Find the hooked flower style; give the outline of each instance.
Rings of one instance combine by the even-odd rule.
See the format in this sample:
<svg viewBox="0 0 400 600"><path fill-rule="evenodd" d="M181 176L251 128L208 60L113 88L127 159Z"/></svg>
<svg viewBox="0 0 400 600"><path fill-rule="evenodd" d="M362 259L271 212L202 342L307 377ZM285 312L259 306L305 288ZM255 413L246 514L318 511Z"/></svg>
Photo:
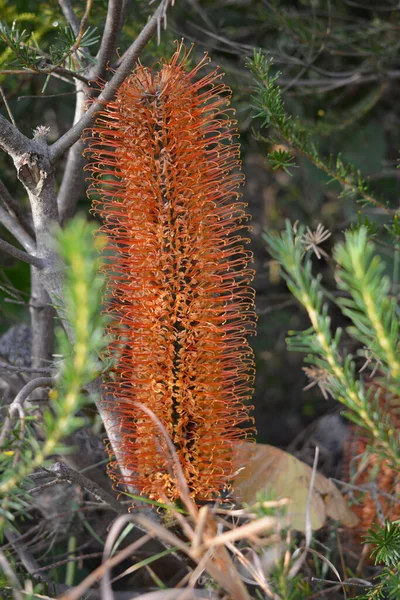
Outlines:
<svg viewBox="0 0 400 600"><path fill-rule="evenodd" d="M157 500L174 499L180 495L172 467L156 423L134 403L142 403L159 418L173 442L192 496L200 500L213 499L228 485L232 476L233 443L254 433L247 403L251 397L254 374L253 354L246 338L255 330L254 292L250 285L254 272L248 267L252 253L245 249L242 233L248 218L238 190L242 183L236 125L229 108L230 89L220 81L222 74L217 69L199 79L198 72L208 61L207 56L188 73L186 68L188 56L182 43L170 60L150 69L139 64L117 92L115 101L107 103L86 135L92 176L90 190L94 209L104 221L101 230L108 235L105 262L107 285L107 312L111 315L109 356L113 359L113 366L104 383L108 408L119 425L118 448L114 448L118 460L111 464L111 475L117 483L135 487L143 494Z"/></svg>

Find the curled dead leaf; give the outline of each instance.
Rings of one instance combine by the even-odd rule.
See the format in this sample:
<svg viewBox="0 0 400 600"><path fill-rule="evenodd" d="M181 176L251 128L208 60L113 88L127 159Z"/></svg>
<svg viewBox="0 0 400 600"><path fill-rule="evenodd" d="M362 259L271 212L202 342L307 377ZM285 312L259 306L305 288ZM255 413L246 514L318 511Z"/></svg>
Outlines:
<svg viewBox="0 0 400 600"><path fill-rule="evenodd" d="M234 463L236 474L233 480L233 497L239 502L251 505L256 503L258 492L268 489L273 491L277 498L290 497L289 517L293 528L300 531L305 531L306 509L312 471L311 467L284 451L269 445L240 442L235 447ZM314 530L321 528L325 525L327 517L337 520L345 527L353 527L357 525L358 519L346 502L344 498L333 482L319 473L316 473L311 499L311 525Z"/></svg>

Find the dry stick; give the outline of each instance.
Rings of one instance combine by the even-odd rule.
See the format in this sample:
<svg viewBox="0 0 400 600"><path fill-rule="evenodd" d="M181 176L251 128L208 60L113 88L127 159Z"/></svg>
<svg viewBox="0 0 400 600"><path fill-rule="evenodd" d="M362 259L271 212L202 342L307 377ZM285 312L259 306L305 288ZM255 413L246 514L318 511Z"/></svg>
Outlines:
<svg viewBox="0 0 400 600"><path fill-rule="evenodd" d="M106 85L102 92L78 122L56 142L49 148L50 158L52 163L59 159L75 142L79 140L83 130L91 125L95 115L101 108L104 103L110 101L125 79L130 73L135 62L144 48L157 30L159 23L163 19L167 9L174 0L162 0L159 6L137 37L126 53L124 59L112 78Z"/></svg>
<svg viewBox="0 0 400 600"><path fill-rule="evenodd" d="M98 500L109 506L113 510L119 514L126 514L126 509L114 497L91 480L68 466L64 462L58 461L47 470L55 475L59 482L65 482L74 483L78 485Z"/></svg>
<svg viewBox="0 0 400 600"><path fill-rule="evenodd" d="M103 553L99 551L98 552L94 552L83 554L79 553L79 555L75 556L67 555L67 557L42 567L40 567L35 571L34 575L39 575L45 572L65 565L69 562L77 562L82 561L93 558L100 558Z"/></svg>
<svg viewBox="0 0 400 600"><path fill-rule="evenodd" d="M138 520L132 519L132 515L125 514L114 521L106 541L103 554L103 563L105 568L101 583L101 587L102 597L104 600L108 600L108 598L113 598L110 575L110 569L107 565L110 555L119 536L125 525L133 521L139 529L145 533L147 528L138 525ZM172 551L175 550L168 544L163 544L166 548Z"/></svg>
<svg viewBox="0 0 400 600"><path fill-rule="evenodd" d="M376 483L367 483L359 486L345 482L339 479L331 478L333 482L349 489L362 492L362 493L369 492L372 490L379 491L379 495L388 498L392 502L400 504L400 498L395 496L394 494L390 494L381 490L377 487Z"/></svg>
<svg viewBox="0 0 400 600"><path fill-rule="evenodd" d="M16 421L16 415L19 414L20 418L24 419L24 404L29 395L36 389L42 387L52 387L55 383L55 379L50 377L39 377L29 382L21 389L9 407L9 415L5 420L0 436L0 446L2 446L5 442Z"/></svg>
<svg viewBox="0 0 400 600"><path fill-rule="evenodd" d="M40 566L34 557L30 553L27 549L26 544L21 544L19 536L17 536L15 532L7 528L6 527L4 534L7 539L9 543L17 554L26 571L32 575L40 568ZM43 579L47 579L44 576Z"/></svg>
<svg viewBox="0 0 400 600"><path fill-rule="evenodd" d="M132 0L123 0L123 5L120 16L121 20L121 30L127 18L132 5Z"/></svg>
<svg viewBox="0 0 400 600"><path fill-rule="evenodd" d="M4 370L19 373L35 373L50 374L55 369L48 367L50 368L42 367L33 368L31 367L27 367L23 365L19 366L12 365L3 361L0 361L0 370Z"/></svg>
<svg viewBox="0 0 400 600"><path fill-rule="evenodd" d="M344 585L352 585L360 587L373 587L373 584L367 580L353 577L343 580L342 583ZM320 582L326 584L333 584L340 587L341 584L338 584L337 581L333 580L324 579L315 577L311 577L311 581Z"/></svg>
<svg viewBox="0 0 400 600"><path fill-rule="evenodd" d="M190 588L180 589L173 588L171 589L163 589L142 594L134 597L134 600L217 600L217 595L210 596L208 591L204 591ZM133 600L132 598L128 600Z"/></svg>
<svg viewBox="0 0 400 600"><path fill-rule="evenodd" d="M332 562L319 552L311 548L310 547L307 551L316 556L330 567L337 577L342 589L344 597L345 600L347 600L347 596L345 586L342 579L341 580L340 574Z"/></svg>
<svg viewBox="0 0 400 600"><path fill-rule="evenodd" d="M272 529L277 525L277 521L276 517L266 515L256 520L231 530L221 533L213 538L212 539L203 541L203 545L199 548L203 549L201 550L222 546L235 541L251 536L256 535L268 529Z"/></svg>
<svg viewBox="0 0 400 600"><path fill-rule="evenodd" d="M4 251L12 256L17 259L32 265L39 269L41 269L45 266L45 262L40 258L19 249L4 240L0 239L0 250Z"/></svg>

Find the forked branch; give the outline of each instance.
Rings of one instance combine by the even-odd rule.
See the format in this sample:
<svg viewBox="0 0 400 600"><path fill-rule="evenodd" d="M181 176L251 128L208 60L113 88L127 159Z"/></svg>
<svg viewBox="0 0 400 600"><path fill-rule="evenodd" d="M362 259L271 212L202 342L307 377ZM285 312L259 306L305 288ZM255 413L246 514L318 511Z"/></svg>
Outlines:
<svg viewBox="0 0 400 600"><path fill-rule="evenodd" d="M52 163L59 159L73 144L79 140L83 130L92 124L94 116L104 103L112 99L113 96L125 79L130 73L135 62L144 48L155 33L159 29L161 21L165 19L166 10L173 2L173 0L161 0L161 3L128 50L125 54L122 62L112 78L104 88L102 92L78 122L56 142L50 148L50 158Z"/></svg>

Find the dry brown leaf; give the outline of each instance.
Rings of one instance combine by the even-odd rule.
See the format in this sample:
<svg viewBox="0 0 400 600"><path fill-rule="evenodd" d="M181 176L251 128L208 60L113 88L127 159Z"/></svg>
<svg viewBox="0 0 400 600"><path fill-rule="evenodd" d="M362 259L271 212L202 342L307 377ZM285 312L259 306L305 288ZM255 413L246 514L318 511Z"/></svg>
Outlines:
<svg viewBox="0 0 400 600"><path fill-rule="evenodd" d="M305 531L306 509L312 471L311 467L289 454L273 446L240 442L235 449L234 466L237 473L233 480L233 496L237 501L251 505L256 503L257 493L267 489L272 490L278 498L288 497L291 501L289 510L291 523L293 528L300 531ZM311 525L314 530L324 527L327 517L340 521L344 527L353 527L357 525L358 519L346 502L342 495L333 482L317 472L311 499Z"/></svg>

